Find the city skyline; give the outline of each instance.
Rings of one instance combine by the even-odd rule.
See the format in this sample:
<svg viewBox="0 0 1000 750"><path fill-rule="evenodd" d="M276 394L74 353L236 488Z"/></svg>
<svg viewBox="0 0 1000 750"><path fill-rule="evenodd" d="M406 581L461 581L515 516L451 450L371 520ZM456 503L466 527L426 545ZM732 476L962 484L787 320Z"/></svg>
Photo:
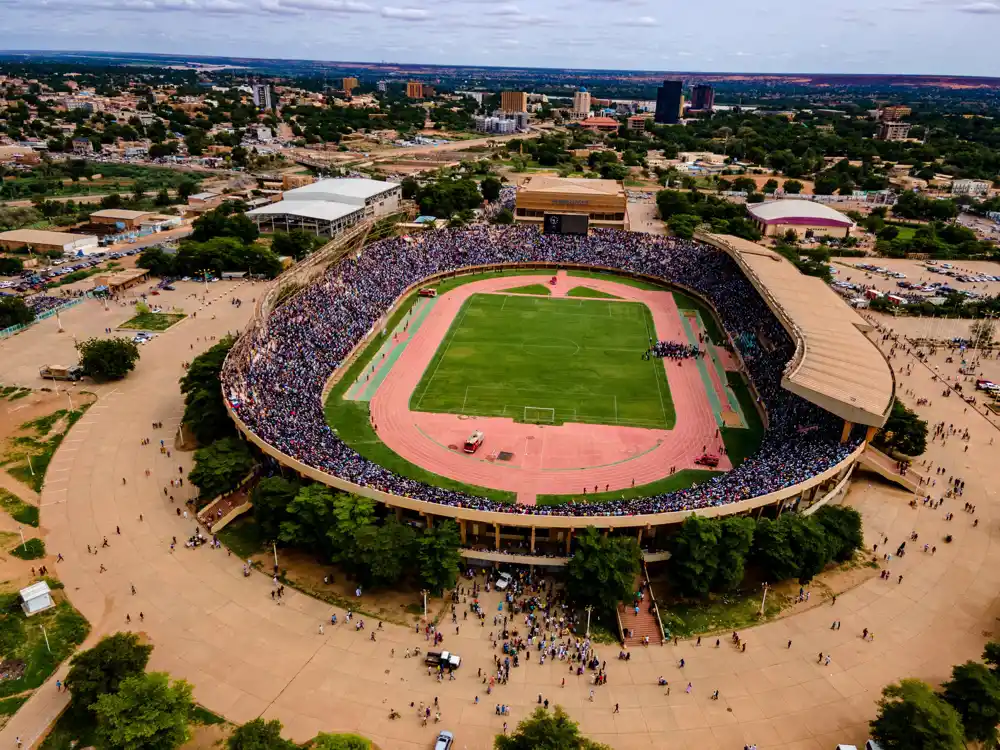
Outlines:
<svg viewBox="0 0 1000 750"><path fill-rule="evenodd" d="M556 68L687 70L693 73L815 73L990 76L996 73L987 56L969 50L989 49L1000 25L1000 0L846 0L836 6L798 6L791 14L786 3L768 0L750 10L734 0L719 0L710 8L660 4L647 0L536 0L530 3L471 0L423 0L389 5L361 0L0 0L5 16L0 49L142 51L150 53L328 60L389 61L400 64L507 65ZM739 23L713 24L722 17ZM613 43L616 38L628 39L627 46Z"/></svg>

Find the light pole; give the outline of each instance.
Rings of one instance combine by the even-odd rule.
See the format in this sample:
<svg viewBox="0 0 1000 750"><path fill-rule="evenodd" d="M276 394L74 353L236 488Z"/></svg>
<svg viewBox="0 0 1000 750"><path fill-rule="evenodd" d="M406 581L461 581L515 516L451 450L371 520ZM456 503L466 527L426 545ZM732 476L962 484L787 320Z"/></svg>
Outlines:
<svg viewBox="0 0 1000 750"><path fill-rule="evenodd" d="M47 635L47 633L43 625L39 625L42 631L46 643L47 649L51 654L51 649Z"/></svg>
<svg viewBox="0 0 1000 750"><path fill-rule="evenodd" d="M768 583L764 581L763 588L763 593L762 600L759 612L759 616L762 617L764 616L766 598L768 590Z"/></svg>
<svg viewBox="0 0 1000 750"><path fill-rule="evenodd" d="M586 607L587 617L586 638L590 639L590 627L591 615L593 608L592 604Z"/></svg>
<svg viewBox="0 0 1000 750"><path fill-rule="evenodd" d="M276 541L273 541L272 543L274 559L274 567L275 575L277 575L279 569L278 558L276 548Z"/></svg>
<svg viewBox="0 0 1000 750"><path fill-rule="evenodd" d="M427 619L427 598L430 591L426 589L422 589L421 592L423 599L423 617L426 622Z"/></svg>
<svg viewBox="0 0 1000 750"><path fill-rule="evenodd" d="M23 532L23 527L20 525L18 525L18 529L22 543L22 547L26 552L26 543Z"/></svg>

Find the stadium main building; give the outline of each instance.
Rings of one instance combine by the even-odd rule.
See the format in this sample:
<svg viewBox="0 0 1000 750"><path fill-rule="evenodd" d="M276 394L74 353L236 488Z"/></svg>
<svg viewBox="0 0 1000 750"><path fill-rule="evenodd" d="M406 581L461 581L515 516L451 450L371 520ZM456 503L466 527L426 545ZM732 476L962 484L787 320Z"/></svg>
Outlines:
<svg viewBox="0 0 1000 750"><path fill-rule="evenodd" d="M560 566L571 553L574 531L589 526L638 537L649 561L665 558L660 527L680 522L691 513L710 516L744 513L810 512L841 497L866 444L889 417L896 385L890 364L864 333L871 327L818 279L804 276L777 253L735 237L705 234L690 242L614 230L597 230L581 237L542 235L535 227L476 227L378 241L323 268L313 258L290 271L259 301L256 315L231 351L222 374L227 407L242 434L285 467L337 489L370 497L393 509L399 518L424 526L449 518L459 523L466 558ZM749 385L766 429L759 449L730 471L691 487L635 499L533 506L499 502L403 477L367 459L341 440L323 416L326 396L371 340L382 334L392 314L428 284L470 273L512 268L587 269L661 284L697 298L716 317ZM281 303L282 287L301 284L293 275L304 266L316 277Z"/></svg>

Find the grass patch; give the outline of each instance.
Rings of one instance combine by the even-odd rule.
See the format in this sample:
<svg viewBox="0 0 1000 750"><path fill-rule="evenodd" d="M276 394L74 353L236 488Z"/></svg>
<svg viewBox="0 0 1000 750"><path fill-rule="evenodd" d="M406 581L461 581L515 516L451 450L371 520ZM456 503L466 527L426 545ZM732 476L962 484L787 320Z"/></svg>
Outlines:
<svg viewBox="0 0 1000 750"><path fill-rule="evenodd" d="M503 293L519 295L527 295L548 296L552 295L550 289L546 286L542 284L533 284L522 286L502 290Z"/></svg>
<svg viewBox="0 0 1000 750"><path fill-rule="evenodd" d="M26 695L0 699L0 717L4 717L11 716L17 712L23 704L27 701L30 696Z"/></svg>
<svg viewBox="0 0 1000 750"><path fill-rule="evenodd" d="M43 558L45 555L45 546L43 541L38 538L30 538L23 543L19 543L16 547L10 550L9 554L20 559L27 560L34 560Z"/></svg>
<svg viewBox="0 0 1000 750"><path fill-rule="evenodd" d="M719 345L726 343L728 339L721 329L711 309L695 298L680 291L674 291L673 295L679 310L693 310L699 313L708 335L711 341Z"/></svg>
<svg viewBox="0 0 1000 750"><path fill-rule="evenodd" d="M764 435L764 426L756 407L754 398L740 373L730 371L726 373L728 384L736 396L747 422L747 428L732 428L723 426L720 431L729 457L734 468L759 449Z"/></svg>
<svg viewBox="0 0 1000 750"><path fill-rule="evenodd" d="M579 286L571 289L566 293L567 297L587 298L608 299L621 299L621 297L598 290L583 286Z"/></svg>
<svg viewBox="0 0 1000 750"><path fill-rule="evenodd" d="M190 719L192 723L205 726L223 724L227 721L221 716L207 709L200 705L196 704L190 712Z"/></svg>
<svg viewBox="0 0 1000 750"><path fill-rule="evenodd" d="M244 560L261 551L264 547L264 541L261 536L259 527L251 517L245 516L229 524L216 533L223 544Z"/></svg>
<svg viewBox="0 0 1000 750"><path fill-rule="evenodd" d="M25 397L31 392L30 389L16 386L5 386L0 389L0 398L12 401Z"/></svg>
<svg viewBox="0 0 1000 750"><path fill-rule="evenodd" d="M83 710L74 710L71 705L58 719L41 745L39 750L71 750L96 746L96 722Z"/></svg>
<svg viewBox="0 0 1000 750"><path fill-rule="evenodd" d="M0 467L4 467L9 474L37 492L41 491L48 467L55 453L68 431L86 412L91 404L85 404L73 411L59 410L53 413L22 424L20 429L33 434L18 436L10 439L0 462ZM52 435L54 427L62 421L66 428Z"/></svg>
<svg viewBox="0 0 1000 750"><path fill-rule="evenodd" d="M612 281L636 288L647 290L662 291L671 289L668 285L653 282L605 271L593 271L577 269L570 269L567 274L572 277L599 279Z"/></svg>
<svg viewBox="0 0 1000 750"><path fill-rule="evenodd" d="M537 299L476 293L466 300L412 395L409 407L415 411L513 417L517 421L553 423L575 422L671 429L676 419L662 359L643 360L653 328L651 312L644 304L632 302L612 303L599 300Z"/></svg>
<svg viewBox="0 0 1000 750"><path fill-rule="evenodd" d="M0 488L0 507L11 516L14 520L27 525L38 527L39 523L39 509L23 501L18 497L4 488Z"/></svg>
<svg viewBox="0 0 1000 750"><path fill-rule="evenodd" d="M668 635L684 638L700 635L730 632L759 624L763 620L759 616L761 591L735 593L727 595L711 595L704 600L678 601L665 604L661 602L659 608L663 625ZM770 591L768 595L763 619L768 619L777 615L793 601L791 597Z"/></svg>
<svg viewBox="0 0 1000 750"><path fill-rule="evenodd" d="M0 595L0 651L6 659L15 659L25 662L24 672L17 679L0 681L0 699L40 687L61 662L67 658L85 639L90 628L86 620L66 601L59 602L55 607L33 616L29 621L21 609L17 592ZM48 647L42 632L43 625L48 638Z"/></svg>
<svg viewBox="0 0 1000 750"><path fill-rule="evenodd" d="M446 279L436 284L428 284L428 288L435 288L440 295L465 284L488 279L522 276L553 276L557 272L553 269L504 269L497 272L485 272L459 276Z"/></svg>
<svg viewBox="0 0 1000 750"><path fill-rule="evenodd" d="M163 331L186 317L183 313L160 313L150 312L148 313L140 313L120 325L119 328L149 331Z"/></svg>
<svg viewBox="0 0 1000 750"><path fill-rule="evenodd" d="M23 388L19 389L9 397L9 401L14 401L18 400L27 396L31 393L31 389Z"/></svg>
<svg viewBox="0 0 1000 750"><path fill-rule="evenodd" d="M624 499L628 500L652 496L687 488L708 480L713 477L725 473L715 471L686 469L654 482L629 488L613 491L582 494L562 495L537 495L536 502L540 505L555 505L569 502L582 503L604 502Z"/></svg>

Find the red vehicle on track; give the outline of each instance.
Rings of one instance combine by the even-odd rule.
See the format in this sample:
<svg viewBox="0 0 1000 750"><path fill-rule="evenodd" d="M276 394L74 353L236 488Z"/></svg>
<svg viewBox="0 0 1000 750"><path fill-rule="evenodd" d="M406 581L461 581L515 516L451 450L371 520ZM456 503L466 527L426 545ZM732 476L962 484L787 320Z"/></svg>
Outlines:
<svg viewBox="0 0 1000 750"><path fill-rule="evenodd" d="M717 455L705 453L694 460L696 464L714 468L718 466L721 458Z"/></svg>
<svg viewBox="0 0 1000 750"><path fill-rule="evenodd" d="M418 291L418 296L423 297L434 298L437 294L437 290L433 288L423 288Z"/></svg>
<svg viewBox="0 0 1000 750"><path fill-rule="evenodd" d="M557 278L556 276L552 276L550 280L550 285L554 285L553 286L557 284Z"/></svg>
<svg viewBox="0 0 1000 750"><path fill-rule="evenodd" d="M480 431L475 431L466 441L463 449L466 454L474 454L482 444L484 440L484 434Z"/></svg>

